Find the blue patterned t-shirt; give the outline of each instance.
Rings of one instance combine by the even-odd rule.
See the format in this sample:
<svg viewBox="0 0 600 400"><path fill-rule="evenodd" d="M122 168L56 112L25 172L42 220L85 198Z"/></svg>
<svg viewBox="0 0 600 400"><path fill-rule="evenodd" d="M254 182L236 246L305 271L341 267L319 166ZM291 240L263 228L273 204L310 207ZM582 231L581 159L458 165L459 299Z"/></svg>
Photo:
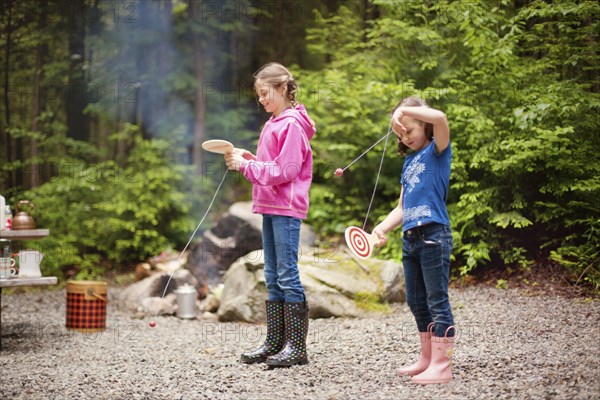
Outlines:
<svg viewBox="0 0 600 400"><path fill-rule="evenodd" d="M451 143L440 155L436 154L434 140L429 145L415 153L411 154L405 158L401 181L404 190L403 199L403 231L434 222L448 226L450 225L446 204L449 185L452 152Z"/></svg>

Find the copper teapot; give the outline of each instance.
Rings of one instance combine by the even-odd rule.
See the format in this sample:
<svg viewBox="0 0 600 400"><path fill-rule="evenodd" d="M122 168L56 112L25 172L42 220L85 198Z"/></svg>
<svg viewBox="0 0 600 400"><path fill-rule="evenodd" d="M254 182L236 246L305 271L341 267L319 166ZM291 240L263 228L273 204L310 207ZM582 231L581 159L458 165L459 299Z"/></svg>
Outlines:
<svg viewBox="0 0 600 400"><path fill-rule="evenodd" d="M18 212L13 218L12 223L12 230L28 230L35 229L36 225L35 220L27 212L22 209L24 205L29 207L33 209L35 205L28 200L22 200L17 203L16 208Z"/></svg>

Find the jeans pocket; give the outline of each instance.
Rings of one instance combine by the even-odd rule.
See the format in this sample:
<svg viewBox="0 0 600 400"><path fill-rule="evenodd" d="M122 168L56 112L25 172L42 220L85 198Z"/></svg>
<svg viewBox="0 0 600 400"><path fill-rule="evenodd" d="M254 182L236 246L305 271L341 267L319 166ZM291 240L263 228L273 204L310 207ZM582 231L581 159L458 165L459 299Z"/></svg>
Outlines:
<svg viewBox="0 0 600 400"><path fill-rule="evenodd" d="M426 246L445 246L449 245L452 246L452 235L447 227L439 227L441 228L428 233L424 238L423 236L423 241Z"/></svg>
<svg viewBox="0 0 600 400"><path fill-rule="evenodd" d="M410 235L406 233L404 233L402 243L403 248L403 252L405 252L408 254L412 254L416 250L417 244L416 237L415 239L414 235Z"/></svg>

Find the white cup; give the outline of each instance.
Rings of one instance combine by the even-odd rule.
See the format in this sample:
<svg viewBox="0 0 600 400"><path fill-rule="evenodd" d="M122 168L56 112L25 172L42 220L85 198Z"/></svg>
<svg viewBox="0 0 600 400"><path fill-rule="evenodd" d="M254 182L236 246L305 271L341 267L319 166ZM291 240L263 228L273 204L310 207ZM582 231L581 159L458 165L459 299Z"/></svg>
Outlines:
<svg viewBox="0 0 600 400"><path fill-rule="evenodd" d="M11 276L15 276L16 274L16 269L14 268L15 262L16 261L12 258L0 258L0 279L10 278Z"/></svg>

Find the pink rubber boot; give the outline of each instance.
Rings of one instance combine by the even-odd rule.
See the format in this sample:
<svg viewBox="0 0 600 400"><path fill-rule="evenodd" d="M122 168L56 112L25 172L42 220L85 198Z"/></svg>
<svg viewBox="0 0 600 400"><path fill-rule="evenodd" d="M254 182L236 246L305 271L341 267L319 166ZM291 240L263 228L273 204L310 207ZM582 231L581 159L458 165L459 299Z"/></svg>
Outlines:
<svg viewBox="0 0 600 400"><path fill-rule="evenodd" d="M421 373L412 377L411 382L424 385L447 383L453 379L452 372L452 357L454 349L454 337L447 337L448 330L455 329L453 325L446 330L444 337L437 337L433 336L431 339L431 360L428 368Z"/></svg>
<svg viewBox="0 0 600 400"><path fill-rule="evenodd" d="M431 357L431 338L433 335L432 331L434 326L433 322L428 325L427 332L419 332L420 339L421 345L421 352L420 357L417 362L409 366L402 367L398 369L397 373L399 376L403 376L407 375L411 376L416 375L426 370L429 365Z"/></svg>

